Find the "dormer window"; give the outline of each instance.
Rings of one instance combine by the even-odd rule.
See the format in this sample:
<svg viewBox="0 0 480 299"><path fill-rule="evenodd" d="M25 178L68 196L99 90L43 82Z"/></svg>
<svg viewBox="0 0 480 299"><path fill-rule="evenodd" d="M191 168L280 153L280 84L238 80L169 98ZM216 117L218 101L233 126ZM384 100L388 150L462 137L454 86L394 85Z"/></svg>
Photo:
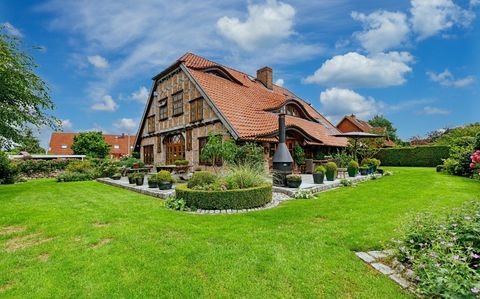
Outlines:
<svg viewBox="0 0 480 299"><path fill-rule="evenodd" d="M300 117L301 117L302 114L299 109L294 105L290 104L286 106L286 114L291 116Z"/></svg>

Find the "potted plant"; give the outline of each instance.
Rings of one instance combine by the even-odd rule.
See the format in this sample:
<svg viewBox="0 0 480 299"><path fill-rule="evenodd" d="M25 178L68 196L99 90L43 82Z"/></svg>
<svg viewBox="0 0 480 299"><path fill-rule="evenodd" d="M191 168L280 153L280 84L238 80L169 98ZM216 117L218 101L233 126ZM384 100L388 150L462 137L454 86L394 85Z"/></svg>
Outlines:
<svg viewBox="0 0 480 299"><path fill-rule="evenodd" d="M130 184L135 184L136 182L134 177L135 175L135 173L131 173L127 175L129 183Z"/></svg>
<svg viewBox="0 0 480 299"><path fill-rule="evenodd" d="M160 190L167 190L172 188L172 184L174 183L174 180L170 172L165 170L159 171L156 175L158 183L158 186Z"/></svg>
<svg viewBox="0 0 480 299"><path fill-rule="evenodd" d="M374 172L376 172L378 168L381 164L381 161L378 159L373 158L372 160L371 158L374 170Z"/></svg>
<svg viewBox="0 0 480 299"><path fill-rule="evenodd" d="M349 177L355 177L358 173L359 165L357 161L351 160L348 165L347 169Z"/></svg>
<svg viewBox="0 0 480 299"><path fill-rule="evenodd" d="M325 165L326 173L326 177L328 181L334 181L336 177L337 166L335 162L329 162Z"/></svg>
<svg viewBox="0 0 480 299"><path fill-rule="evenodd" d="M144 183L144 174L142 173L136 173L134 176L135 182L137 186L142 186Z"/></svg>
<svg viewBox="0 0 480 299"><path fill-rule="evenodd" d="M313 175L313 179L315 184L323 184L324 178L326 171L325 167L321 166L317 166L314 170Z"/></svg>
<svg viewBox="0 0 480 299"><path fill-rule="evenodd" d="M360 174L364 176L369 174L369 166L367 165L363 165L359 168Z"/></svg>
<svg viewBox="0 0 480 299"><path fill-rule="evenodd" d="M120 173L116 173L112 175L111 178L111 179L115 180L119 180L121 179L121 175Z"/></svg>
<svg viewBox="0 0 480 299"><path fill-rule="evenodd" d="M152 174L148 179L147 181L149 189L150 188L157 188L158 186L158 179L157 174Z"/></svg>
<svg viewBox="0 0 480 299"><path fill-rule="evenodd" d="M301 183L302 183L302 179L301 175L293 174L289 175L288 174L286 178L287 180L287 186L290 188L296 188L300 187Z"/></svg>
<svg viewBox="0 0 480 299"><path fill-rule="evenodd" d="M181 165L189 165L189 161L187 160L176 160L175 159L174 164L178 166Z"/></svg>

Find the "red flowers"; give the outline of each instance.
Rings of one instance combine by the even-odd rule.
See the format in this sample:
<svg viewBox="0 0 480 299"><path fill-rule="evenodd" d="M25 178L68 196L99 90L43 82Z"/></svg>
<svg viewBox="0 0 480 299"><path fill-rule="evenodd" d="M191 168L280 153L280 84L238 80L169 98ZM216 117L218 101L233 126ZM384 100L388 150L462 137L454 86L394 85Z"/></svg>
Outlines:
<svg viewBox="0 0 480 299"><path fill-rule="evenodd" d="M472 163L470 163L470 168L474 169L477 164L480 166L480 150L477 150L477 151L473 153L470 157L472 161Z"/></svg>

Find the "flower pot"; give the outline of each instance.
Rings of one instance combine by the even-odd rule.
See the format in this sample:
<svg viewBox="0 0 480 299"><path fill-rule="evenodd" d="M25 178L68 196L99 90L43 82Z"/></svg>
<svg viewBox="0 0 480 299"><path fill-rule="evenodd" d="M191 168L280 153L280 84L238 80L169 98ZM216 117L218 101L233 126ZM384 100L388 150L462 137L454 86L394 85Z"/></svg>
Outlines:
<svg viewBox="0 0 480 299"><path fill-rule="evenodd" d="M327 181L334 181L337 175L336 171L332 171L334 172L327 172L326 175Z"/></svg>
<svg viewBox="0 0 480 299"><path fill-rule="evenodd" d="M114 180L119 180L122 178L118 176L115 176L111 178Z"/></svg>
<svg viewBox="0 0 480 299"><path fill-rule="evenodd" d="M369 171L369 169L367 168L360 168L359 170L361 175L366 176L364 175L368 175Z"/></svg>
<svg viewBox="0 0 480 299"><path fill-rule="evenodd" d="M358 172L358 170L354 168L350 168L352 169L348 169L348 173L349 177L356 177L356 176Z"/></svg>
<svg viewBox="0 0 480 299"><path fill-rule="evenodd" d="M288 181L287 179L287 184L288 188L299 188L302 182L300 181Z"/></svg>
<svg viewBox="0 0 480 299"><path fill-rule="evenodd" d="M369 174L373 174L374 172L374 166L370 166L369 169Z"/></svg>
<svg viewBox="0 0 480 299"><path fill-rule="evenodd" d="M313 179L315 184L323 184L325 175L325 174L321 172L319 173L313 173Z"/></svg>
<svg viewBox="0 0 480 299"><path fill-rule="evenodd" d="M144 183L144 178L142 177L140 178L136 178L136 185L138 186L142 186Z"/></svg>
<svg viewBox="0 0 480 299"><path fill-rule="evenodd" d="M161 190L167 190L172 189L172 183L170 182L158 182L158 188Z"/></svg>
<svg viewBox="0 0 480 299"><path fill-rule="evenodd" d="M132 177L129 176L128 178L129 184L135 184L136 182L136 180Z"/></svg>
<svg viewBox="0 0 480 299"><path fill-rule="evenodd" d="M156 181L148 181L148 187L151 188L157 188L158 186L158 182Z"/></svg>

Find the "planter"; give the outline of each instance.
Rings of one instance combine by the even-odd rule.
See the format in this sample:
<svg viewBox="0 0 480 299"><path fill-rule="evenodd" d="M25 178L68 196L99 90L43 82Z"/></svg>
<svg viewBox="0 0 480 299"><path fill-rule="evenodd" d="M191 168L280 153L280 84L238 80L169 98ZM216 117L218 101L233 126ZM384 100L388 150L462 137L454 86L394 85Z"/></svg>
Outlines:
<svg viewBox="0 0 480 299"><path fill-rule="evenodd" d="M161 190L167 190L172 189L172 183L170 182L158 182L158 188Z"/></svg>
<svg viewBox="0 0 480 299"><path fill-rule="evenodd" d="M119 176L114 176L112 177L111 178L111 179L115 180L119 180L122 178Z"/></svg>
<svg viewBox="0 0 480 299"><path fill-rule="evenodd" d="M330 172L327 171L326 175L327 181L334 181L337 175L337 172L336 171Z"/></svg>
<svg viewBox="0 0 480 299"><path fill-rule="evenodd" d="M136 181L133 177L129 176L128 178L129 184L135 184L136 182Z"/></svg>
<svg viewBox="0 0 480 299"><path fill-rule="evenodd" d="M369 174L369 168L359 168L360 174L364 176Z"/></svg>
<svg viewBox="0 0 480 299"><path fill-rule="evenodd" d="M136 178L136 182L135 180L137 186L142 186L144 183L144 178L142 177L140 178Z"/></svg>
<svg viewBox="0 0 480 299"><path fill-rule="evenodd" d="M148 187L151 188L157 188L158 186L158 182L154 181L148 181Z"/></svg>
<svg viewBox="0 0 480 299"><path fill-rule="evenodd" d="M287 184L288 188L299 188L302 182L300 181L288 181L287 179Z"/></svg>
<svg viewBox="0 0 480 299"><path fill-rule="evenodd" d="M374 166L370 166L369 169L368 173L371 174L375 173L374 172Z"/></svg>
<svg viewBox="0 0 480 299"><path fill-rule="evenodd" d="M349 177L356 177L356 176L358 172L358 170L356 169L348 169L348 173Z"/></svg>
<svg viewBox="0 0 480 299"><path fill-rule="evenodd" d="M313 173L313 180L315 184L323 184L325 175L324 173Z"/></svg>

